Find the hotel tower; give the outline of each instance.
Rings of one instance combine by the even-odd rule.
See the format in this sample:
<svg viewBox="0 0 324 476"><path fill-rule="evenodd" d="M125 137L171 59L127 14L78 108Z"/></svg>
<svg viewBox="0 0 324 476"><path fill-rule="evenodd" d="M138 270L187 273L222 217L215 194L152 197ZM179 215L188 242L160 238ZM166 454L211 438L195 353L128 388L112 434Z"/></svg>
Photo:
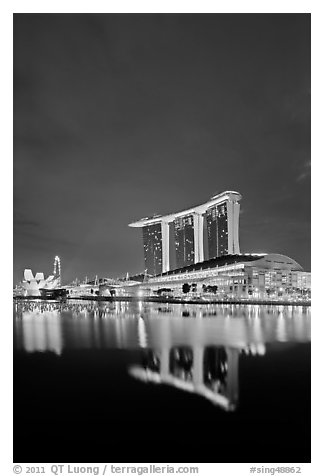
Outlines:
<svg viewBox="0 0 324 476"><path fill-rule="evenodd" d="M226 191L212 197L205 203L183 211L162 216L158 215L144 218L128 225L132 227L139 227L143 229L143 239L145 268L150 275L155 275L170 271L170 226L174 226L174 241L171 245L175 247L176 267L179 268L213 258L229 254L239 254L239 213L240 207L239 200L243 197L236 191ZM204 233L206 233L208 248L204 250Z"/></svg>

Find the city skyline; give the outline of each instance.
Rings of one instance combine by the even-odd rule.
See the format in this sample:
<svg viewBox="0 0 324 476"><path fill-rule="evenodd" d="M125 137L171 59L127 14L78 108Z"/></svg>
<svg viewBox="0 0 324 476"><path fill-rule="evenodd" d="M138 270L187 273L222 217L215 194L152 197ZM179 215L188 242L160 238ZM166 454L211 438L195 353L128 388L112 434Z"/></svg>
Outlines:
<svg viewBox="0 0 324 476"><path fill-rule="evenodd" d="M69 282L77 276L117 276L143 272L143 255L141 236L126 226L136 217L158 213L162 215L200 203L222 190L238 190L243 195L240 222L240 249L242 253L256 252L281 253L295 259L306 270L310 270L310 14L178 14L117 15L113 14L14 14L14 284L22 280L24 268L50 275L54 255L61 256L63 282Z"/></svg>

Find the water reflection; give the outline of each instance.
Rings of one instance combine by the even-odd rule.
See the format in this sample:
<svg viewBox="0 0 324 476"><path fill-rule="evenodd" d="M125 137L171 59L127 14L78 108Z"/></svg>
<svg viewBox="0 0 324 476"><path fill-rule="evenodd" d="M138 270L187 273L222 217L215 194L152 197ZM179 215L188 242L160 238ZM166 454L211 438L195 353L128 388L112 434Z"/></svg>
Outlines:
<svg viewBox="0 0 324 476"><path fill-rule="evenodd" d="M203 347L198 345L193 347L185 346L174 347L170 349L165 347L158 351L149 350L144 352L142 366L131 366L129 370L130 375L142 381L158 384L167 384L182 390L202 396L225 410L235 410L238 400L238 371L239 353L239 349L211 346Z"/></svg>
<svg viewBox="0 0 324 476"><path fill-rule="evenodd" d="M238 379L240 356L246 354L259 357L266 354L267 344L277 342L310 342L310 307L286 306L189 305L134 302L68 302L16 301L14 305L15 317L14 326L15 348L27 352L39 352L50 351L60 355L64 349L140 349L142 357L128 368L129 375L143 382L169 385L187 392L195 393L226 410L234 410L238 404L239 392Z"/></svg>
<svg viewBox="0 0 324 476"><path fill-rule="evenodd" d="M15 346L19 349L23 349L27 352L38 352L51 351L59 355L60 355L63 349L63 340L61 324L61 318L59 310L50 307L38 308L27 305L25 309L18 313L15 322Z"/></svg>
<svg viewBox="0 0 324 476"><path fill-rule="evenodd" d="M131 302L68 302L64 303L35 301L18 301L14 303L15 325L15 347L29 352L38 351L53 351L59 354L63 348L154 348L201 345L206 346L215 345L244 349L254 354L264 354L266 342L310 342L310 308L295 306L257 306L211 305L205 306L172 304L163 306L153 303Z"/></svg>

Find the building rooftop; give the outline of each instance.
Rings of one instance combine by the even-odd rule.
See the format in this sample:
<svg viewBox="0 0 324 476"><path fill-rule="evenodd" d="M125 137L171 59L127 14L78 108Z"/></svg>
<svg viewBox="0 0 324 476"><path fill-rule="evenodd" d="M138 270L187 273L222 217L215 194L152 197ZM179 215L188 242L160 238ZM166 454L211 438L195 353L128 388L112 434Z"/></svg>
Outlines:
<svg viewBox="0 0 324 476"><path fill-rule="evenodd" d="M174 221L174 219L194 213L205 213L207 209L226 200L240 201L242 197L241 194L235 191L225 191L211 197L208 201L204 203L179 212L163 215L154 215L151 217L145 217L128 225L131 227L142 227L156 223L160 223L162 220L166 222L170 222Z"/></svg>
<svg viewBox="0 0 324 476"><path fill-rule="evenodd" d="M243 263L260 261L260 267L273 268L278 267L278 269L291 269L301 271L304 269L294 260L284 255L277 254L257 253L249 254L245 254L240 254L226 255L214 258L186 266L181 268L177 268L163 273L156 276L166 276L210 269L239 263Z"/></svg>
<svg viewBox="0 0 324 476"><path fill-rule="evenodd" d="M159 275L165 276L190 272L214 268L220 266L230 265L236 263L251 261L255 261L264 257L266 254L237 254L233 255L225 255L189 265L184 267L174 269Z"/></svg>

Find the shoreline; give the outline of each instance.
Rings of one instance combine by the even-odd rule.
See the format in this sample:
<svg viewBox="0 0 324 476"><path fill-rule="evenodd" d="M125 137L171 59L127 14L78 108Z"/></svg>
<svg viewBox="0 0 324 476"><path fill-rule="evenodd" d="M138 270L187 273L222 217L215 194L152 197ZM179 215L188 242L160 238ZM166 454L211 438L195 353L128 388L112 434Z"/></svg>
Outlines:
<svg viewBox="0 0 324 476"><path fill-rule="evenodd" d="M139 297L131 296L127 297L95 296L88 296L70 297L57 299L34 296L14 296L13 300L29 300L52 301L78 301L82 300L86 301L109 302L152 302L164 304L192 304L207 305L212 304L219 305L223 304L228 305L269 305L300 306L311 306L311 302L307 301L283 301L275 300L271 301L261 300L224 300L182 299L171 298L151 297Z"/></svg>

